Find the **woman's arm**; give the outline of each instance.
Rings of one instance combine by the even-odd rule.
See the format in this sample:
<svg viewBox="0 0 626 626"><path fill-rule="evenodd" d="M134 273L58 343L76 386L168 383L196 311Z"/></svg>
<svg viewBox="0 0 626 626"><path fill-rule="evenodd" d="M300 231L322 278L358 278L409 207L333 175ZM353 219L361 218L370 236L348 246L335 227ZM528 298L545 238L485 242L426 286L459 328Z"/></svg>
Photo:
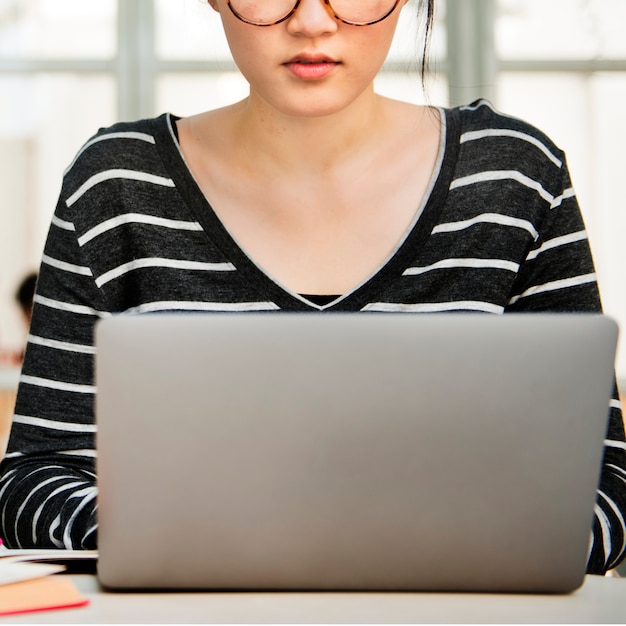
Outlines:
<svg viewBox="0 0 626 626"><path fill-rule="evenodd" d="M94 435L93 326L102 314L99 291L94 284L89 267L84 263L66 204L60 201L50 229L39 274L30 332L19 386L14 419L6 457L1 465L0 491L1 535L8 546L19 548L48 548L91 549L96 547L96 500Z"/></svg>
<svg viewBox="0 0 626 626"><path fill-rule="evenodd" d="M583 221L564 161L561 170L561 188L540 229L540 236L521 268L507 312L538 312L542 311L587 312L601 312L601 302L591 253ZM594 524L587 571L594 574L602 574L617 565L625 556L626 516L626 452L624 424L617 386L615 386L613 398L607 410L609 419L601 477L596 503Z"/></svg>

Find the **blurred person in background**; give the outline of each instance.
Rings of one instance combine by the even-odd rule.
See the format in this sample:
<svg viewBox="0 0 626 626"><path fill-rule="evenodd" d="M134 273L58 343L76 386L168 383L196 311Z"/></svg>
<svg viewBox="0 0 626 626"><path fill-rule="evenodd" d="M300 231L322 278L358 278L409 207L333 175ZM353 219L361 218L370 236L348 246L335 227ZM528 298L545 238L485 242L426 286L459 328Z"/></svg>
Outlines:
<svg viewBox="0 0 626 626"><path fill-rule="evenodd" d="M35 293L37 278L37 272L32 272L25 277L20 284L15 294L15 299L20 308L26 328L30 327L34 297Z"/></svg>
<svg viewBox="0 0 626 626"><path fill-rule="evenodd" d="M35 290L36 288L37 276L37 272L31 272L25 276L18 286L14 298L20 310L22 321L26 332L30 328ZM12 367L19 366L22 362L24 355L24 350L14 350L3 348L0 351L0 365L7 367Z"/></svg>

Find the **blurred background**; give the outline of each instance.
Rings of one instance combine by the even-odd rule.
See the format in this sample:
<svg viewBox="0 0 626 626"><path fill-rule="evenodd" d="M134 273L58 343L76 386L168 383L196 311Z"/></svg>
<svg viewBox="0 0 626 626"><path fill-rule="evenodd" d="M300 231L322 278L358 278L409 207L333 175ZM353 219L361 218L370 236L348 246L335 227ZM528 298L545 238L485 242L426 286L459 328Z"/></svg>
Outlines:
<svg viewBox="0 0 626 626"><path fill-rule="evenodd" d="M37 270L48 226L58 195L63 172L82 143L99 128L123 120L152 116L167 110L182 116L235 101L246 95L246 85L231 61L216 13L202 0L0 0L0 348L20 353L27 332L14 294L26 274ZM605 310L622 322L623 333L618 361L618 376L626 388L626 210L621 178L625 166L626 109L626 0L437 0L437 21L431 48L431 62L424 94L419 75L421 42L414 0L405 9L392 52L377 85L379 91L392 97L447 106L487 97L504 112L525 118L545 130L566 152L594 250ZM15 367L5 367L0 386L10 387L16 379Z"/></svg>

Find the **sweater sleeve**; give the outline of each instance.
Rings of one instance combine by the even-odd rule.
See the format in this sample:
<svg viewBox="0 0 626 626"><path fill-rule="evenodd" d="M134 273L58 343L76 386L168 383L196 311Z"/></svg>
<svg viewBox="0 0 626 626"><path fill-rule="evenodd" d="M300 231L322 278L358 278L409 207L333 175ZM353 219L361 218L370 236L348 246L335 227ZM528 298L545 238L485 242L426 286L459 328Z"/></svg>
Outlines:
<svg viewBox="0 0 626 626"><path fill-rule="evenodd" d="M92 549L96 547L96 496L94 436L93 326L101 314L100 294L93 281L91 269L84 262L76 238L75 228L65 202L61 200L54 215L43 255L34 303L32 322L19 385L15 413L6 456L0 467L0 490L1 534L6 545L15 548L43 548Z"/></svg>
<svg viewBox="0 0 626 626"><path fill-rule="evenodd" d="M602 308L595 270L584 224L565 161L562 161L560 187L540 228L535 243L521 267L511 298L506 310L512 312L560 311L565 312L600 312ZM595 514L587 569L588 573L601 574L618 565L625 556L626 516L626 451L624 425L618 390L616 386L608 410L608 424L603 463L595 508Z"/></svg>

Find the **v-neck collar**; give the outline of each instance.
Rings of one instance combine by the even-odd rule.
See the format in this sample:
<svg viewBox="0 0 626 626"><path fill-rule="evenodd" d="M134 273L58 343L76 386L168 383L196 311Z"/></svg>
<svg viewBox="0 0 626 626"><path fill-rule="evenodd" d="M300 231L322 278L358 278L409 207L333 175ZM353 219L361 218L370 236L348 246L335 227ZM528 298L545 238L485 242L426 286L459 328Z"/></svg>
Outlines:
<svg viewBox="0 0 626 626"><path fill-rule="evenodd" d="M272 301L284 311L358 311L370 302L378 299L381 290L402 274L409 261L415 258L415 251L424 246L444 207L458 157L460 128L460 118L458 109L439 109L442 123L441 138L437 164L427 193L413 223L393 253L362 283L329 304L322 306L313 303L277 282L249 257L227 230L202 192L183 157L173 126L178 118L171 114L164 114L153 121L155 141L161 157L182 198L207 235L237 269L244 279L257 286L263 297Z"/></svg>

